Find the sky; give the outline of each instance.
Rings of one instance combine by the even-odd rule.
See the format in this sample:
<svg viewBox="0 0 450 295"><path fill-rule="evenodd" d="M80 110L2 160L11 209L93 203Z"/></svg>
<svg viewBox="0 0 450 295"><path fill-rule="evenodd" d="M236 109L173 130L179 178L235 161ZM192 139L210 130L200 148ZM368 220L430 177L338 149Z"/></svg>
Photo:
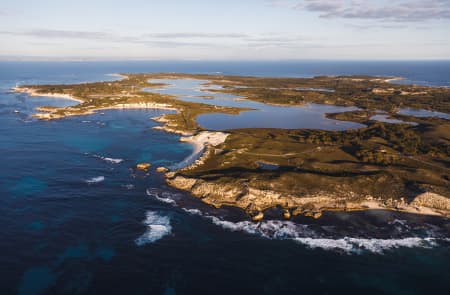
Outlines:
<svg viewBox="0 0 450 295"><path fill-rule="evenodd" d="M128 0L124 1L108 0L0 0L0 60L303 60L307 59L328 60L431 60L450 59L450 0L242 0L210 1L204 0Z"/></svg>

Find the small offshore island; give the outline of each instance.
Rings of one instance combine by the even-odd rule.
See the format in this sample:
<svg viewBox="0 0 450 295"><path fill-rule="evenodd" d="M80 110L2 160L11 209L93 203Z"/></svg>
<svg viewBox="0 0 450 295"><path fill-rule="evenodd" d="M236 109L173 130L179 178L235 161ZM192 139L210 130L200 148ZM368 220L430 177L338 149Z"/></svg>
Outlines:
<svg viewBox="0 0 450 295"><path fill-rule="evenodd" d="M153 119L164 124L159 129L184 135L181 140L195 143L197 152L204 152L199 159L166 173L167 184L179 189L189 191L204 202L216 207L231 206L243 209L255 221L263 220L265 209L279 207L284 218L301 215L319 218L324 211L346 211L380 209L450 217L450 117L411 116L398 111L405 108L450 114L450 88L394 84L389 77L349 76L303 78L269 78L211 75L171 74L122 74L119 81L89 83L70 85L27 85L16 87L14 91L27 93L33 96L50 96L70 98L79 101L78 105L64 108L40 107L35 117L45 120L53 120L70 116L87 115L106 109L157 108L177 111ZM252 128L233 129L220 132L205 129L197 121L198 116L206 114L225 114L236 115L252 109L180 100L176 96L158 93L154 90L164 87L168 84L150 82L159 79L192 79L209 81L204 86L209 93L219 93L235 95L249 100L272 105L294 107L311 103L327 105L356 107L351 111L325 114L330 119L361 124L362 128L343 130ZM214 100L209 95L203 95L204 100ZM380 115L385 120L376 120Z"/></svg>

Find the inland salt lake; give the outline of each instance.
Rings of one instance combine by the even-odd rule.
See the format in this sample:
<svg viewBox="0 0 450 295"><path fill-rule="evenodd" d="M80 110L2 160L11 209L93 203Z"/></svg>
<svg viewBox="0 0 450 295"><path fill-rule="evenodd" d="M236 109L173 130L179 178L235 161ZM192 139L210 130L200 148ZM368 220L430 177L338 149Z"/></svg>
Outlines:
<svg viewBox="0 0 450 295"><path fill-rule="evenodd" d="M151 162L153 167L177 165L190 155L194 149L188 144L179 142L179 136L152 129L157 123L149 119L169 112L161 110L113 110L88 116L75 117L49 122L36 120L31 117L37 106L70 106L77 102L58 98L35 97L14 93L9 90L17 84L77 83L117 79L111 73L130 72L173 72L291 77L304 77L317 75L356 74L404 76L408 83L435 86L450 86L450 62L272 62L268 63L248 62L94 62L88 63L0 62L0 151L2 158L0 173L0 294L238 294L252 292L264 294L336 293L355 292L369 294L429 294L449 290L450 256L450 223L445 219L380 211L352 213L327 213L317 221L301 217L288 221L280 221L275 214L259 224L250 223L241 211L232 208L212 209L185 193L166 187L163 176L152 170L147 174L136 172L133 168L138 162ZM202 80L169 81L169 86L157 91L178 95L180 99L226 106L236 106L254 109L234 116L218 114L199 116L198 121L203 127L214 130L255 127L298 128L315 128L327 130L358 128L359 124L325 119L325 113L352 109L312 104L293 108L272 106L240 99L227 95L200 91ZM415 116L449 116L415 110L401 110ZM214 95L206 100L203 95Z"/></svg>

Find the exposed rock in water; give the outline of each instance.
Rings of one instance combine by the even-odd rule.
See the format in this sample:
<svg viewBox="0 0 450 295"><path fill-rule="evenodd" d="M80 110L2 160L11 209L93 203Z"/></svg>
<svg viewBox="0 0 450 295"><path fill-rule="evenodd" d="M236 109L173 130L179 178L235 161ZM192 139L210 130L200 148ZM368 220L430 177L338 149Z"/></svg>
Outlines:
<svg viewBox="0 0 450 295"><path fill-rule="evenodd" d="M156 170L156 172L161 173L165 173L169 171L169 169L165 167L158 167Z"/></svg>
<svg viewBox="0 0 450 295"><path fill-rule="evenodd" d="M136 165L136 168L139 170L144 171L148 171L150 169L151 165L150 163L140 163Z"/></svg>
<svg viewBox="0 0 450 295"><path fill-rule="evenodd" d="M322 212L311 212L309 211L305 213L306 218L307 217L311 217L315 219L319 219L322 215Z"/></svg>
<svg viewBox="0 0 450 295"><path fill-rule="evenodd" d="M283 210L283 218L287 220L289 220L291 218L291 214L289 210L288 209L284 209L286 210Z"/></svg>
<svg viewBox="0 0 450 295"><path fill-rule="evenodd" d="M258 213L252 217L252 221L257 222L259 222L263 220L264 218L264 213L262 212L260 212Z"/></svg>

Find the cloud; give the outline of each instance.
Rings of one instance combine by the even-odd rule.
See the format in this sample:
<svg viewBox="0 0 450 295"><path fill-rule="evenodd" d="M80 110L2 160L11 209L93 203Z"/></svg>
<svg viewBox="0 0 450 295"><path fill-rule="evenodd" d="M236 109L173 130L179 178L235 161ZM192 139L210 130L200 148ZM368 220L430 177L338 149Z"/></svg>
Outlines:
<svg viewBox="0 0 450 295"><path fill-rule="evenodd" d="M0 35L19 36L31 37L40 41L59 40L65 40L69 39L124 44L136 44L151 47L167 48L182 47L205 48L244 46L257 48L260 47L295 47L310 41L302 36L290 35L279 33L254 34L232 33L214 33L192 32L149 33L133 36L125 36L111 32L91 31L54 30L44 29L37 29L28 31L0 31Z"/></svg>
<svg viewBox="0 0 450 295"><path fill-rule="evenodd" d="M31 31L21 32L17 34L23 35L40 38L53 39L84 39L105 40L112 40L116 38L116 36L110 33L103 32L89 31L80 31L58 30L33 30Z"/></svg>
<svg viewBox="0 0 450 295"><path fill-rule="evenodd" d="M305 0L301 1L277 0L268 0L272 5L288 7L298 10L308 11L318 13L320 17L325 18L363 19L370 20L379 20L395 22L418 22L432 20L450 19L450 0L380 0L376 1L370 0Z"/></svg>
<svg viewBox="0 0 450 295"><path fill-rule="evenodd" d="M401 23L398 22L394 23L386 23L388 24L382 23L377 23L373 21L370 22L364 23L357 23L359 24L353 23L345 23L344 25L351 28L359 30L383 29L394 30L396 30L407 29L411 27L409 26L403 22ZM420 29L417 26L416 29ZM427 29L429 29L428 26Z"/></svg>
<svg viewBox="0 0 450 295"><path fill-rule="evenodd" d="M248 37L248 35L239 33L154 33L152 34L147 34L144 36L161 39L178 39L195 38L208 39L215 38L213 39L220 38L232 38L230 39L239 38L244 38Z"/></svg>
<svg viewBox="0 0 450 295"><path fill-rule="evenodd" d="M124 36L116 33L96 31L82 31L60 30L38 29L40 30L22 31L17 32L11 31L0 31L0 35L23 36L36 38L42 40L64 40L68 39L85 40L100 42L125 43L148 44L166 46L178 46L183 44L182 42L159 40L152 41L152 37L151 34L138 36ZM168 33L166 38L162 38L163 34L158 39L173 39L175 38L170 38Z"/></svg>
<svg viewBox="0 0 450 295"><path fill-rule="evenodd" d="M299 1L294 2L294 0L265 0L265 4L272 7L286 7L293 8L297 5L295 3Z"/></svg>
<svg viewBox="0 0 450 295"><path fill-rule="evenodd" d="M312 39L299 35L275 34L263 34L265 35L250 36L242 40L242 44L249 47L258 48L276 47L279 48L281 47L286 48L297 48L301 47L308 46L314 43Z"/></svg>

